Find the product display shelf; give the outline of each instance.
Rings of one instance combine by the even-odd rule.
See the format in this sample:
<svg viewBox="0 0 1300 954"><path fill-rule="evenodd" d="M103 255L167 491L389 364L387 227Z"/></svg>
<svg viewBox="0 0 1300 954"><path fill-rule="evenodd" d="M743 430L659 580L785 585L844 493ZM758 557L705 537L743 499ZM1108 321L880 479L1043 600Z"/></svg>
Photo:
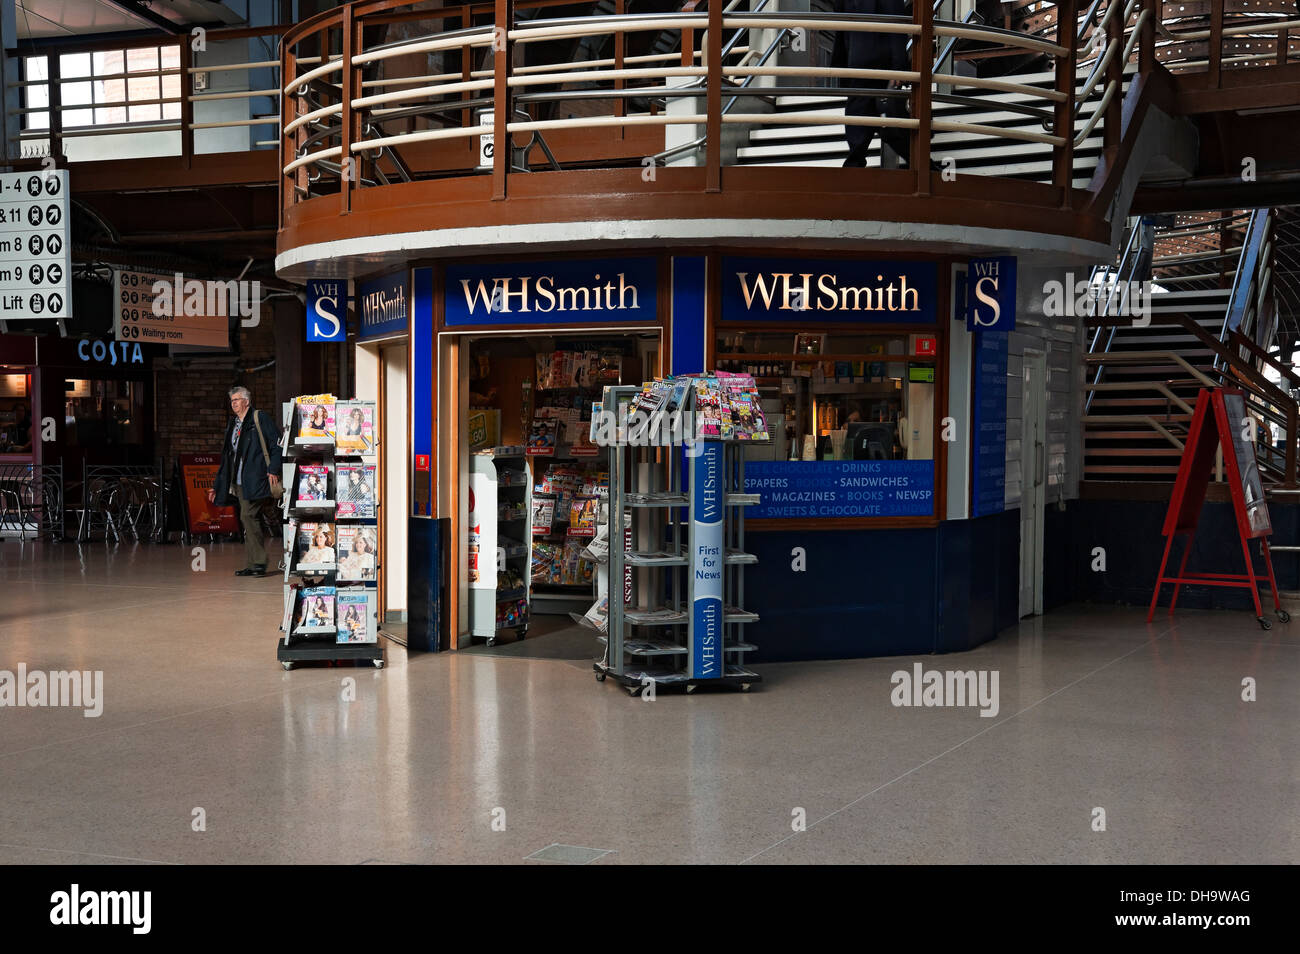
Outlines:
<svg viewBox="0 0 1300 954"><path fill-rule="evenodd" d="M743 492L744 443L709 441L703 455L712 461L712 469L692 465L695 457L679 445L609 447L610 494L609 521L629 513L631 520L630 544L625 549L613 535L609 555L610 598L606 634L598 638L606 650L602 661L593 665L598 682L612 679L637 695L648 683L692 692L701 685L726 685L746 691L762 678L742 664L745 655L757 648L740 638L744 624L757 621L758 615L744 609L743 567L758 560L744 549L744 507L758 502L760 495ZM720 500L721 529L712 566L722 576L717 600L696 587L696 578L709 545L706 533L720 533L715 520L711 531L701 530L705 480L710 480L709 499ZM638 387L607 388L606 407L631 399ZM625 600L616 599L619 579L624 581ZM693 390L681 410L693 411ZM700 494L690 481L700 481Z"/></svg>
<svg viewBox="0 0 1300 954"><path fill-rule="evenodd" d="M322 662L369 661L377 668L384 667L384 652L378 640L378 579L382 569L376 554L374 580L338 581L337 531L340 521L350 526L378 528L379 497L377 479L373 489L375 500L375 517L337 517L338 500L301 502L296 501L298 466L313 460L329 465L333 496L337 497L338 462L377 466L377 443L373 442L366 454L338 453L334 438L304 438L296 436L295 403L287 401L283 407L281 448L283 464L282 475L285 491L280 507L287 522L284 533L284 613L280 629L284 637L277 641L277 659L285 670L290 670L299 662ZM292 577L313 577L314 585L334 587L335 625L303 628L297 621L298 590L306 588L304 583L291 582ZM299 520L334 522L336 563L330 564L303 564L298 559L297 525ZM370 593L366 606L377 638L373 643L338 643L339 596Z"/></svg>
<svg viewBox="0 0 1300 954"><path fill-rule="evenodd" d="M476 520L472 519L470 559L477 562L471 569L469 592L471 637L485 640L492 647L501 634L512 632L517 640L525 639L531 618L531 512L532 476L522 447L499 446L471 457L471 489L475 499ZM503 618L499 610L505 604L516 604L521 601L526 605L523 612L511 612ZM519 582L509 586L508 576L516 576ZM488 512L495 515L495 521L483 519Z"/></svg>
<svg viewBox="0 0 1300 954"><path fill-rule="evenodd" d="M581 615L593 602L596 585L594 579L590 582L562 583L530 583L530 612L533 605L538 606L538 612L549 615ZM541 481L538 465L556 462L569 462L578 465L589 465L600 461L600 454L572 454L572 444L559 444L554 449L554 453L530 455L534 485ZM552 521L552 532L544 535L532 536L530 528L530 539L562 543L568 535L569 518L556 513ZM599 392L599 388L584 387L577 390Z"/></svg>

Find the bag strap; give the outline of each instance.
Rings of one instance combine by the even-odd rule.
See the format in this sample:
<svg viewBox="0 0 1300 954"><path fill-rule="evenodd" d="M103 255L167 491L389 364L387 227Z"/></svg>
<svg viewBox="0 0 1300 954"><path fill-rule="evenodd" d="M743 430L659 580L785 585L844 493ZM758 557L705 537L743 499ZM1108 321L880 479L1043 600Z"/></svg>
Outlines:
<svg viewBox="0 0 1300 954"><path fill-rule="evenodd" d="M265 465L269 473L269 451L261 429L258 416L260 412L254 409L254 427L257 433L261 447L263 452Z"/></svg>

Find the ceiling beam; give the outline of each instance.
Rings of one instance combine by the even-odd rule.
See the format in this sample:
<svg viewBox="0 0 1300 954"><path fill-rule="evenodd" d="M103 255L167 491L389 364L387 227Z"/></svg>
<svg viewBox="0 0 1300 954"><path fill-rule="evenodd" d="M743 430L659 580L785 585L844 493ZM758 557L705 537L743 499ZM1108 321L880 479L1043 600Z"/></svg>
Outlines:
<svg viewBox="0 0 1300 954"><path fill-rule="evenodd" d="M148 8L136 0L103 0L106 4L121 10L139 21L162 30L172 35L178 35L189 31L184 26L177 24Z"/></svg>

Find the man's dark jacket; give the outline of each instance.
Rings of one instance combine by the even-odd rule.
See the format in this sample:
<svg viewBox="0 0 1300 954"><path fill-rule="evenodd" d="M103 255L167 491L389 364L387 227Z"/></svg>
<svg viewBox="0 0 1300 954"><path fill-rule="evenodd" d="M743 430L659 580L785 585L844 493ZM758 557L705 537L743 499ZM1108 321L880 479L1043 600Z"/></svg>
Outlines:
<svg viewBox="0 0 1300 954"><path fill-rule="evenodd" d="M831 64L835 68L881 69L910 70L910 59L906 49L907 34L839 30L836 35ZM834 7L836 13L890 16L911 17L911 6L903 0L836 0ZM839 85L850 86L869 85L855 80L839 80Z"/></svg>
<svg viewBox="0 0 1300 954"><path fill-rule="evenodd" d="M237 417L231 417L223 437L221 463L215 482L215 504L219 506L238 506L238 500L230 492L230 487L239 471L238 461L243 460L242 486L243 496L250 501L271 498L267 465L254 426L255 421L265 439L270 459L269 473L280 477L281 471L280 432L270 415L251 408L244 420L237 447L232 452L231 439Z"/></svg>

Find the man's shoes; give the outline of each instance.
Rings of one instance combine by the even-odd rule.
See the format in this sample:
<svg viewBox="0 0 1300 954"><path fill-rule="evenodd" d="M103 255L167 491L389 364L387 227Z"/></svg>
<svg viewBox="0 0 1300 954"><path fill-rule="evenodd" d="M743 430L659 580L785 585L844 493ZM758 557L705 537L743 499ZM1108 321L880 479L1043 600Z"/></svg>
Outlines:
<svg viewBox="0 0 1300 954"><path fill-rule="evenodd" d="M262 565L251 568L247 568L236 571L234 575L242 577L262 577L266 576L266 566Z"/></svg>

